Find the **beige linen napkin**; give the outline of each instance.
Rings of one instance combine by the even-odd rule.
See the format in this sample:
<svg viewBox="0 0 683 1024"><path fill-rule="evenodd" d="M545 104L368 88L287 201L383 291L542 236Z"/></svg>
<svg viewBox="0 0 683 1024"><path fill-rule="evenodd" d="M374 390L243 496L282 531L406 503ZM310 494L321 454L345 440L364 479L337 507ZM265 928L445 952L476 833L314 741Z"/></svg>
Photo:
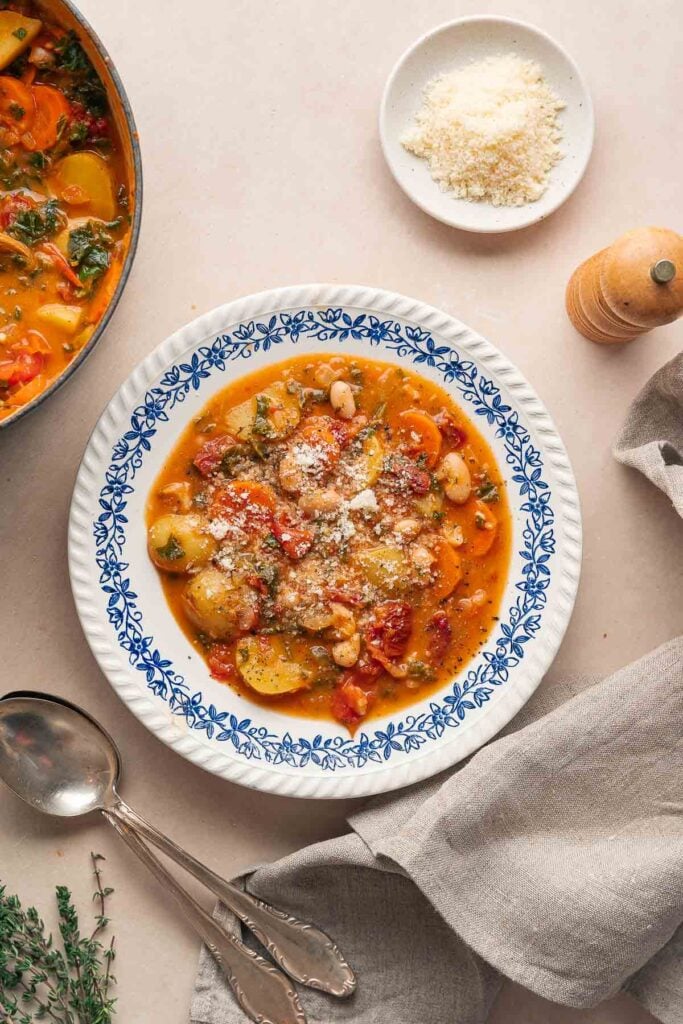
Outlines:
<svg viewBox="0 0 683 1024"><path fill-rule="evenodd" d="M320 925L334 935L360 976L357 994L344 1004L303 989L302 998L310 1024L484 1024L504 975L552 1000L574 1006L591 1006L625 987L665 1024L683 1023L683 636L598 683L583 679L567 680L540 691L502 735L461 766L419 786L375 800L349 820L353 832L260 868L242 880L250 891ZM639 468L666 490L683 515L683 356L658 372L635 402L616 448L617 457ZM207 951L202 950L190 1024L235 1024L245 1021ZM237 927L221 906L216 915Z"/></svg>

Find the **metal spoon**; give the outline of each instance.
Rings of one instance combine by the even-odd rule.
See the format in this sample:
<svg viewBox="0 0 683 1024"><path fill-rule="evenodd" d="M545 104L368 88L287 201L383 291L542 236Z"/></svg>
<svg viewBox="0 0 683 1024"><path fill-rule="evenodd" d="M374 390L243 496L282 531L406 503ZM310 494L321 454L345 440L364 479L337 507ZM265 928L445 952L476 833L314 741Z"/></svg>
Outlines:
<svg viewBox="0 0 683 1024"><path fill-rule="evenodd" d="M249 949L214 921L182 887L140 839L141 834L207 886L252 930L283 970L302 983L342 997L352 994L356 978L333 941L318 929L270 907L222 879L149 824L123 802L116 791L122 765L116 744L90 715L70 703L37 692L12 693L0 700L0 777L23 800L47 814L72 817L98 809L176 899L189 920L223 968L238 1001L250 1018L260 1024L304 1024L305 1018L294 989L276 967Z"/></svg>

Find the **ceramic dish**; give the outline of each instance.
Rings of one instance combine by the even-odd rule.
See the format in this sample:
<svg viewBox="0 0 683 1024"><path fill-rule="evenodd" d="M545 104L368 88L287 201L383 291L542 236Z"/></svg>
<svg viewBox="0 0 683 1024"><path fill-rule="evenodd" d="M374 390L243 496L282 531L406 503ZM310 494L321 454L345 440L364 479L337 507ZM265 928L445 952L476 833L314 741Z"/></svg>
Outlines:
<svg viewBox="0 0 683 1024"><path fill-rule="evenodd" d="M392 173L403 191L428 214L449 225L469 231L489 233L510 231L530 225L548 216L570 196L583 176L592 150L594 129L593 109L589 92L574 61L554 40L534 27L511 19L491 16L465 18L445 24L422 37L398 60L387 82L381 104L379 126L383 151ZM438 74L487 57L510 52L538 62L549 84L567 106L558 116L563 132L562 148L565 156L551 171L547 190L537 201L518 207L495 207L491 204L457 199L442 190L432 178L426 162L407 151L400 142L401 135L412 122L421 104L422 94L427 83Z"/></svg>
<svg viewBox="0 0 683 1024"><path fill-rule="evenodd" d="M125 253L118 282L113 294L92 335L67 366L39 395L5 419L0 419L0 430L11 426L44 402L70 378L84 362L104 333L126 285L136 252L140 227L142 204L142 170L139 139L131 107L122 82L110 57L101 41L84 17L68 0L38 0L37 5L48 19L56 22L65 29L75 32L105 87L112 117L122 144L129 198L130 230L127 236Z"/></svg>
<svg viewBox="0 0 683 1024"><path fill-rule="evenodd" d="M151 731L187 759L233 782L283 795L322 798L359 796L394 789L430 776L470 754L507 723L531 695L556 653L572 611L580 569L581 535L579 504L569 460L548 414L520 373L487 341L451 317L408 297L357 286L311 285L258 294L215 310L172 335L138 366L105 410L90 439L76 482L70 517L69 556L72 586L82 626L100 666L120 696ZM352 738L343 725L287 715L242 699L214 679L175 622L146 549L145 505L151 485L187 423L227 383L267 363L297 355L341 351L405 365L446 388L476 421L505 475L513 523L512 559L498 625L479 654L448 685L402 712L367 721Z"/></svg>

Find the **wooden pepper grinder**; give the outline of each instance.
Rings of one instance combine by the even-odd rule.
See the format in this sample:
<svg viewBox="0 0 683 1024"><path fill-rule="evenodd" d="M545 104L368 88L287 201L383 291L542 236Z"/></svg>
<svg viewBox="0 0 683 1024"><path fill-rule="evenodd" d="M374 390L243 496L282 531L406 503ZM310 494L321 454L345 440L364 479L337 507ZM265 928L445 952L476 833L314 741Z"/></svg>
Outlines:
<svg viewBox="0 0 683 1024"><path fill-rule="evenodd" d="M588 339L600 343L610 344L628 341L656 327L676 320L683 312L683 236L664 228L644 227L628 231L611 245L592 256L576 269L569 281L566 293L566 310L575 328Z"/></svg>

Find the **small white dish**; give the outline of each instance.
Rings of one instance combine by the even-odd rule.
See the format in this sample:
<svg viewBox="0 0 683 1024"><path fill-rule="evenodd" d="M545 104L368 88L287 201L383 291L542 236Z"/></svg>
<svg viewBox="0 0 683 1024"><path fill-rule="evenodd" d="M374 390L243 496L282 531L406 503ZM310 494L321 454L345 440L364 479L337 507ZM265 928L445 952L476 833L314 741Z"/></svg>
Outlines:
<svg viewBox="0 0 683 1024"><path fill-rule="evenodd" d="M462 18L441 26L419 39L399 60L389 76L381 102L379 127L382 148L390 169L400 187L425 212L448 225L473 232L491 233L512 231L540 221L556 210L572 193L584 174L593 147L594 119L591 97L577 66L560 45L543 32L523 22L496 16ZM488 203L458 199L441 189L431 176L427 162L408 152L400 142L401 135L412 123L421 105L424 88L437 75L485 58L506 53L513 53L539 64L549 85L567 105L559 115L563 136L561 144L564 157L551 171L547 189L537 201L516 207L496 207Z"/></svg>
<svg viewBox="0 0 683 1024"><path fill-rule="evenodd" d="M81 625L104 674L128 706L153 733L188 760L235 783L283 795L320 799L364 796L403 787L441 771L469 755L506 725L533 693L557 651L572 610L580 571L581 519L574 478L565 449L543 405L517 369L486 340L455 319L419 301L377 289L355 286L307 285L261 293L218 308L178 331L146 357L117 392L92 433L79 472L70 511L69 560L72 585ZM452 679L403 710L366 721L354 736L338 723L284 714L278 707L252 703L209 675L209 670L175 622L147 553L145 510L148 493L181 432L211 397L232 381L267 364L297 355L340 351L408 366L448 390L476 421L504 473L513 522L513 552L498 624L478 654Z"/></svg>

